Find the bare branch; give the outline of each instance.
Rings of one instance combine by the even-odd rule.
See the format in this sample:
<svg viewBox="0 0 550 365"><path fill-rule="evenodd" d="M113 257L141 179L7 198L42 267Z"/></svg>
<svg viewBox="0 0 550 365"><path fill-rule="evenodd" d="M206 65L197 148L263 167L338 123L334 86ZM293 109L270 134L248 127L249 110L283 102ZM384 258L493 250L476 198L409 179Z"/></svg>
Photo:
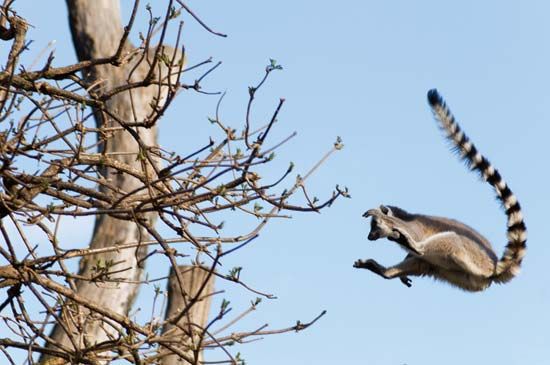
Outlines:
<svg viewBox="0 0 550 365"><path fill-rule="evenodd" d="M200 141L185 140L179 151L170 151L156 143L157 126L178 95L187 90L202 94L216 94L202 90L203 81L221 71L220 63L208 59L186 69L181 16L189 16L210 33L225 37L207 26L182 0L168 1L159 10L144 6L149 22L139 29L140 2L135 0L127 25L121 24L118 2L110 0L68 0L71 28L79 59L75 64L56 66L53 52L41 67L18 65L22 53L27 51L27 21L15 14L13 1L6 0L0 8L0 41L9 51L0 75L0 288L0 320L6 329L0 343L1 363L17 363L11 351L25 351L28 362L39 360L41 364L103 364L120 359L133 364L172 363L178 359L190 364L243 362L230 346L235 343L248 343L268 335L302 331L315 323L325 312L310 322L273 330L263 323L251 329L242 329L242 319L259 308L262 299L275 299L276 295L249 285L246 267L224 267L242 248L260 241L265 225L279 218L290 219L289 211L320 212L341 197L349 197L348 190L338 187L321 202L307 188L308 179L335 152L343 147L339 139L304 176L294 175L293 166L279 165L274 156L297 132L279 141L270 140L286 100L278 99L267 122L255 120L256 97L274 71L283 68L271 59L257 84L250 88L244 119L238 130L224 123L221 105L225 92L220 96L211 120L212 136ZM233 309L224 292L214 290L213 280L228 283L253 298L249 308L236 308L239 314L228 315ZM64 242L59 234L62 225L89 225L88 215L96 219L90 242ZM147 320L132 313L132 303L139 289L146 290L151 311ZM263 165L280 172L272 181L261 176ZM182 72L193 72L196 80L188 85L180 82ZM213 348L212 361L205 361L201 351ZM144 267L154 261L164 272ZM249 224L235 233L234 223ZM160 285L169 282L167 297ZM221 302L219 309L210 309L211 303ZM129 42L140 37L139 45Z"/></svg>

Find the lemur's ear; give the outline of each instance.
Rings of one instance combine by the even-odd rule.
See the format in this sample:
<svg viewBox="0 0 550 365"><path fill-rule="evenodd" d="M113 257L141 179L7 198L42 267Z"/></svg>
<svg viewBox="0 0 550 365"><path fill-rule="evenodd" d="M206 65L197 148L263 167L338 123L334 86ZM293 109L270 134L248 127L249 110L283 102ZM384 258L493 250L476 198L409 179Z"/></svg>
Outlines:
<svg viewBox="0 0 550 365"><path fill-rule="evenodd" d="M392 216L394 215L391 209L386 206L382 205L381 204L379 208L385 215Z"/></svg>

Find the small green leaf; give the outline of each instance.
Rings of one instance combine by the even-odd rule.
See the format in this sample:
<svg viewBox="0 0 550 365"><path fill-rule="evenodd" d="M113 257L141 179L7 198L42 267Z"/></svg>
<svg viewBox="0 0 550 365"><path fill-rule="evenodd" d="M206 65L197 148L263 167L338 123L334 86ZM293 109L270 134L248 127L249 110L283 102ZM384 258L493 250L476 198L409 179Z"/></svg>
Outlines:
<svg viewBox="0 0 550 365"><path fill-rule="evenodd" d="M342 140L340 136L338 136L336 142L334 144L335 149L340 150L344 147L344 143L343 145Z"/></svg>
<svg viewBox="0 0 550 365"><path fill-rule="evenodd" d="M221 305L221 312L225 312L229 306L230 303L231 302L225 299L223 299Z"/></svg>
<svg viewBox="0 0 550 365"><path fill-rule="evenodd" d="M237 281L239 280L242 267L235 267L231 269L228 275L228 277L230 280Z"/></svg>

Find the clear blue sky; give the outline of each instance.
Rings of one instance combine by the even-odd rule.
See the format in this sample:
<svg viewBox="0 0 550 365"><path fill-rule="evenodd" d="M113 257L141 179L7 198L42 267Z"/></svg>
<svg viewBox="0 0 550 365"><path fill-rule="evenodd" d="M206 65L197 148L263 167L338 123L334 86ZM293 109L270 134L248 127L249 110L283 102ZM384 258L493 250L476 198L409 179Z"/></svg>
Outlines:
<svg viewBox="0 0 550 365"><path fill-rule="evenodd" d="M326 308L327 316L305 332L275 336L238 348L249 364L365 364L380 365L547 364L550 360L550 289L549 280L550 244L547 233L549 196L548 147L550 111L550 42L549 3L544 1L338 1L189 1L189 5L212 27L229 35L227 39L217 38L205 32L187 16L184 37L191 65L211 56L225 63L204 84L209 90L228 90L222 115L231 127L242 126L248 86L258 81L269 58L275 58L285 69L275 75L258 95L257 124L267 119L280 96L287 99L273 141L298 130L298 136L278 152L276 166L282 170L293 160L299 173L306 172L340 135L346 148L331 158L307 185L322 198L336 183L350 187L352 200L342 200L321 214L294 214L294 220L273 222L258 239L225 262L225 267L245 266L241 277L254 287L276 294L279 299L265 302L238 329L253 329L266 322L273 328L292 326L297 319L307 321ZM492 241L499 255L505 244L505 217L489 188L461 165L448 149L434 123L425 99L427 89L438 87L469 136L501 172L522 203L529 232L528 249L521 276L505 286L494 286L483 293L469 294L431 280L415 278L410 290L397 281L385 281L368 272L352 269L354 259L372 257L384 264L394 264L405 254L388 241L367 242L368 224L360 214L382 203L398 205L410 211L453 217L472 225ZM183 154L202 144L213 131L205 118L213 113L217 99L183 93L161 125L161 143ZM30 33L34 55L50 40L57 39L57 66L74 60L64 1L16 1L20 14L36 26ZM218 289L226 289L237 314L256 296L219 282ZM65 228L64 246L89 241L80 224ZM139 305L145 309L153 287L144 288ZM150 264L151 276L163 274ZM190 83L199 74L187 76Z"/></svg>

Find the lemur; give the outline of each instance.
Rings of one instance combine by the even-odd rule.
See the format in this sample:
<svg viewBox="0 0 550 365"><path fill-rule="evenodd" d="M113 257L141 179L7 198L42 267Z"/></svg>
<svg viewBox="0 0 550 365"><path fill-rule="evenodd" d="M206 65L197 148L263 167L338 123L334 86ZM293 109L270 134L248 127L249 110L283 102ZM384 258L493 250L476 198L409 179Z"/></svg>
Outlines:
<svg viewBox="0 0 550 365"><path fill-rule="evenodd" d="M507 235L508 241L502 258L498 259L489 241L474 229L458 221L452 219L409 213L398 207L382 205L378 208L369 210L362 216L371 218L371 229L367 239L374 241L385 237L397 243L409 253L404 260L396 265L386 268L372 259L356 261L353 267L367 269L387 279L399 278L404 285L411 287L411 281L407 276L429 276L449 283L467 291L481 291L489 287L493 282L506 283L519 273L521 263L526 251L526 243L527 233L519 203L499 173L477 149L461 129L447 105L435 88L428 92L427 97L435 118L466 164L494 188L498 199L502 204L507 217Z"/></svg>

